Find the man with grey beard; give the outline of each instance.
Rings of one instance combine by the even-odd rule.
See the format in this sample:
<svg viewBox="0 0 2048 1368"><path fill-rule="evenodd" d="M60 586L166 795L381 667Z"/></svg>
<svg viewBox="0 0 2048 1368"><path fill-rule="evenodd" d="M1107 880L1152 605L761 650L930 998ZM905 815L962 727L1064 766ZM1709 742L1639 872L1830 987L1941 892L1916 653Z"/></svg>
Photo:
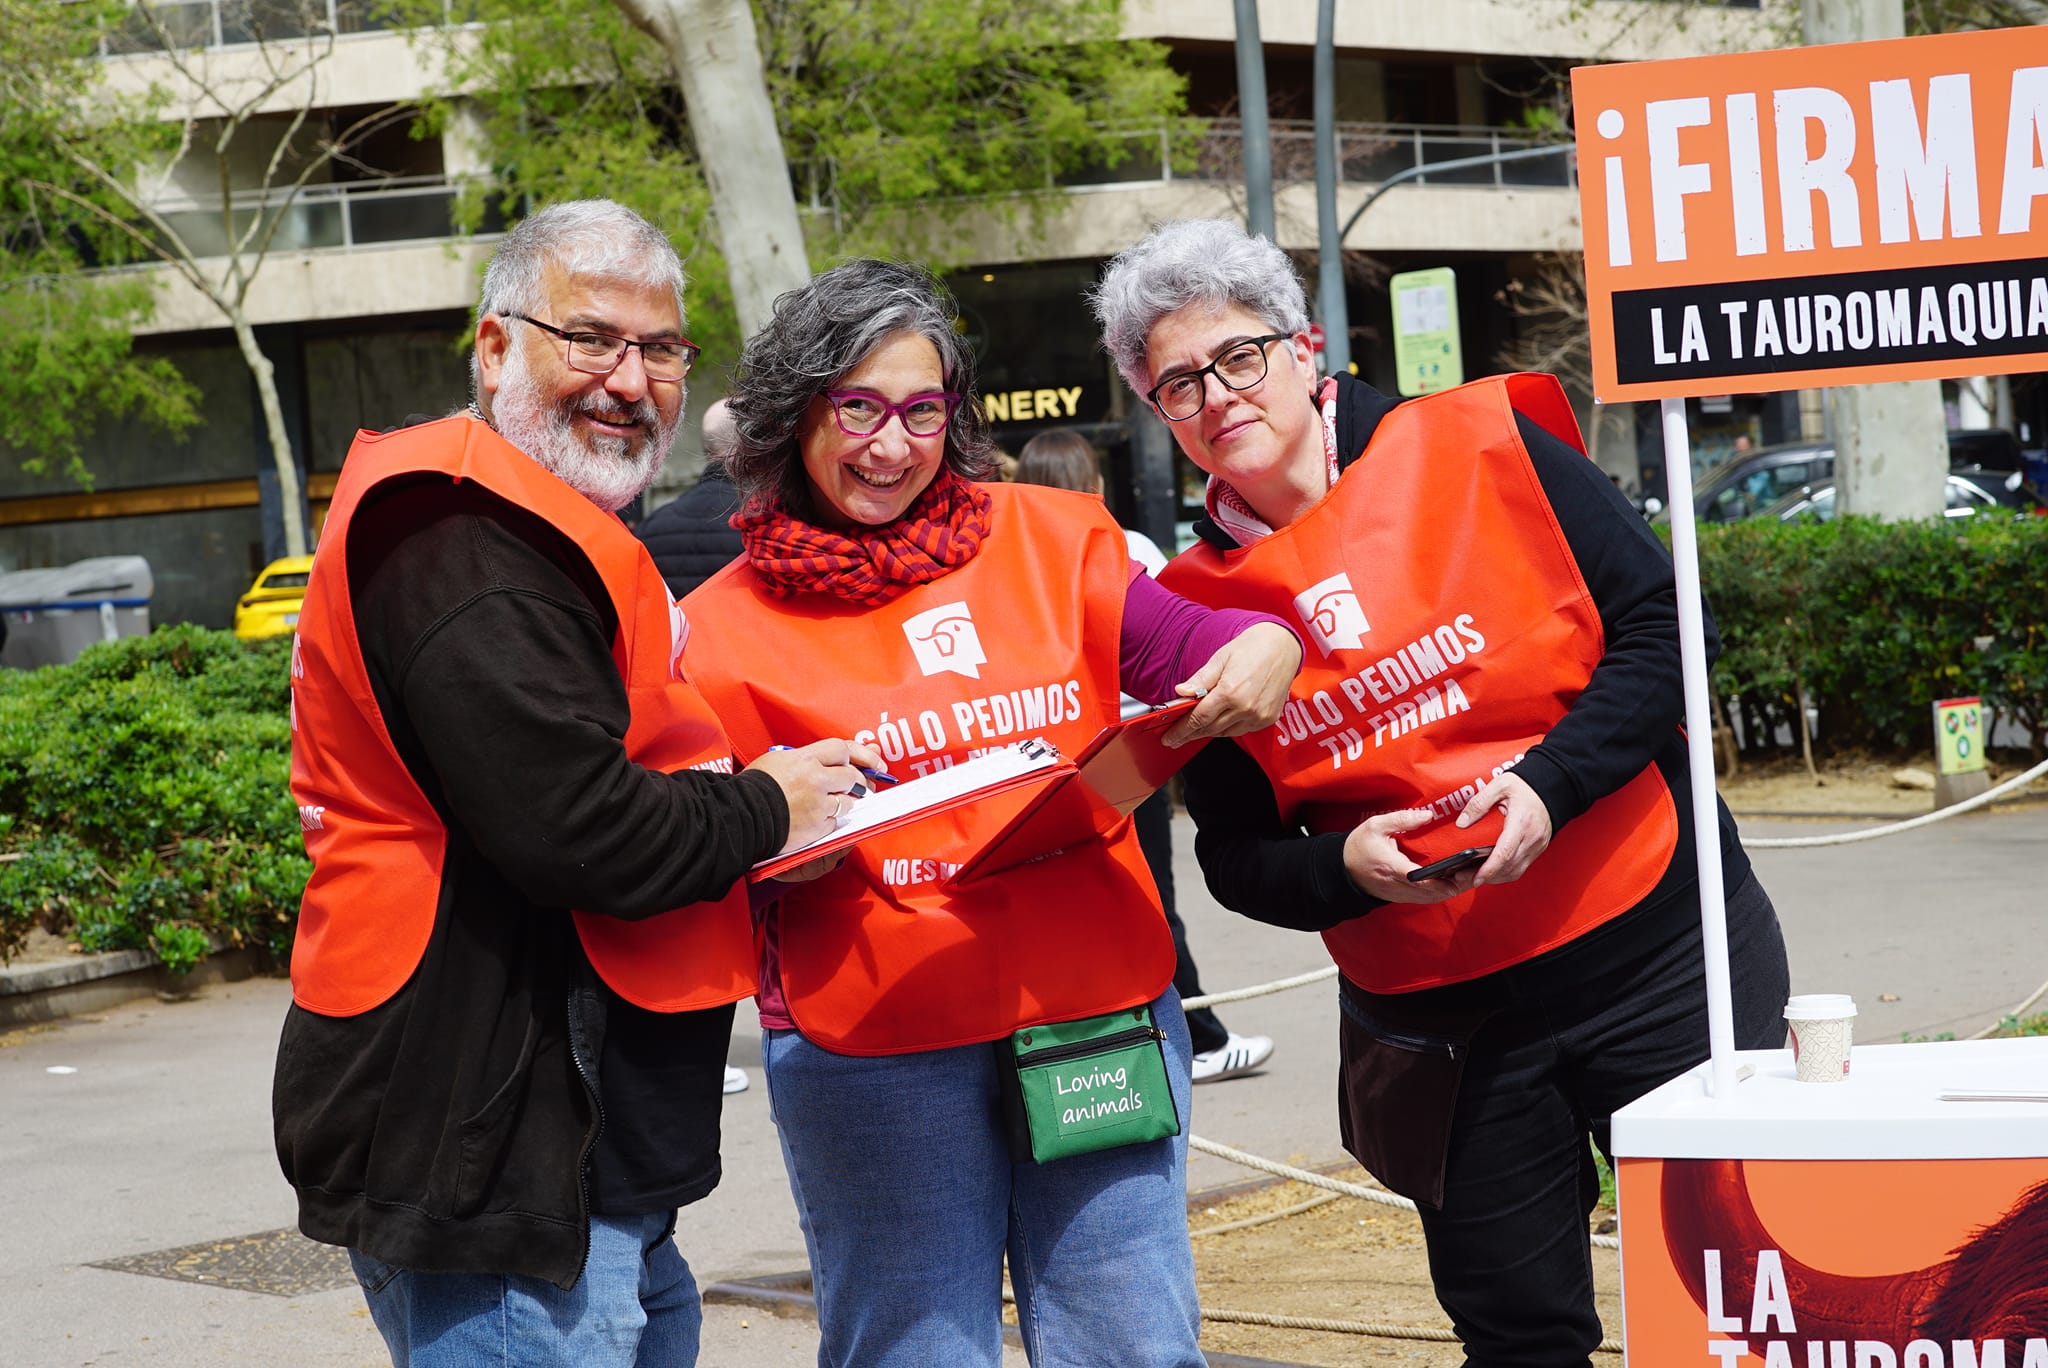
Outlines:
<svg viewBox="0 0 2048 1368"><path fill-rule="evenodd" d="M503 239L486 274L475 333L475 401L468 413L357 439L339 479L294 642L292 786L314 871L304 897L272 1098L276 1146L308 1237L345 1247L395 1365L692 1365L701 1315L694 1281L672 1238L678 1210L716 1185L722 1077L735 1000L754 991L756 964L744 874L752 864L828 832L882 762L870 748L834 738L764 755L741 770L715 718L676 665L688 627L644 549L614 514L654 480L674 436L696 347L683 335L682 267L664 235L622 205L586 200L543 209Z"/></svg>

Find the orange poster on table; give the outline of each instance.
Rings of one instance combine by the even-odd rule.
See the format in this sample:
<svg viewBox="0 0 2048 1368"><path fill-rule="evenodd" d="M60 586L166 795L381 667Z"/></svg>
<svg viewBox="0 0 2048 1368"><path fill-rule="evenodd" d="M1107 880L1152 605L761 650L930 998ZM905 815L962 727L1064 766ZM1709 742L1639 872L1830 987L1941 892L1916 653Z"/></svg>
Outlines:
<svg viewBox="0 0 2048 1368"><path fill-rule="evenodd" d="M1624 1236L1622 1247L1628 1365L1643 1368L2048 1368L2048 1158L1743 1160L1734 1158L1621 1158L1617 1163Z"/></svg>
<svg viewBox="0 0 2048 1368"><path fill-rule="evenodd" d="M2048 26L1575 69L1573 86L1595 395L1603 401L1767 391L1914 378L2019 373L2048 369Z"/></svg>

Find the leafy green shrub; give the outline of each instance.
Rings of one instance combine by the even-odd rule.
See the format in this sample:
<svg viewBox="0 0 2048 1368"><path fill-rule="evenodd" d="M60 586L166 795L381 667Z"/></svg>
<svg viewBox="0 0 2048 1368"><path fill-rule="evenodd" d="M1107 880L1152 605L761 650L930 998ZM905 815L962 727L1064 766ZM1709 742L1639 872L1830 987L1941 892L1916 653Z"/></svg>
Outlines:
<svg viewBox="0 0 2048 1368"><path fill-rule="evenodd" d="M17 951L31 924L76 937L88 950L151 948L175 971L189 969L205 952L210 938L253 947L280 961L289 953L300 895L310 871L289 789L289 639L250 648L226 634L181 624L143 637L94 646L72 664L0 676L0 961Z"/></svg>
<svg viewBox="0 0 2048 1368"><path fill-rule="evenodd" d="M1795 722L1801 688L1821 714L1820 742L1825 748L1925 748L1930 740L1929 703L1940 697L1978 695L2028 730L2038 759L2048 736L2048 519L1981 516L1964 520L1885 524L1853 517L1813 525L1751 520L1699 529L1702 581L1724 639L1715 685L1752 723L1750 745L1766 745L1777 724Z"/></svg>

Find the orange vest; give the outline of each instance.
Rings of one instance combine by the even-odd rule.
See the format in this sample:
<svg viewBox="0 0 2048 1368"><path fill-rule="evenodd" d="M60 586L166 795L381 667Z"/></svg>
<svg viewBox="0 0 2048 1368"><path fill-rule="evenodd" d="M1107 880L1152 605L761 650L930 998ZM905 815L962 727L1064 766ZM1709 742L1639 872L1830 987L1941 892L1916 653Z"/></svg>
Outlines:
<svg viewBox="0 0 2048 1368"><path fill-rule="evenodd" d="M1516 429L1515 409L1583 452L1575 420L1554 378L1512 374L1403 403L1384 416L1363 454L1325 497L1293 524L1239 551L1199 545L1170 563L1160 582L1201 603L1260 610L1303 623L1309 647L1280 722L1236 740L1266 771L1284 818L1318 832L1347 830L1368 815L1431 807L1440 820L1399 839L1419 863L1489 842L1501 827L1496 815L1460 831L1452 820L1479 789L1538 743L1582 691L1605 650L1602 625ZM1391 994L1474 978L1555 948L1630 908L1656 885L1676 848L1676 808L1654 765L1568 823L1521 878L1427 906L1389 904L1324 933L1331 953L1347 977L1370 991Z"/></svg>
<svg viewBox="0 0 2048 1368"><path fill-rule="evenodd" d="M386 434L359 432L338 481L297 629L292 662L292 787L313 869L302 903L291 971L295 1001L309 1011L337 1017L363 1013L387 1000L412 975L428 943L436 915L446 843L445 826L403 764L375 701L355 631L346 558L351 517L369 491L396 477L426 473L476 481L502 499L548 519L587 554L610 595L619 624L612 653L631 702L626 752L639 765L666 772L692 767L731 771L730 745L701 697L679 670L687 624L644 548L625 526L474 419L459 416ZM621 997L652 1010L670 1012L722 1005L754 989L752 933L743 881L721 899L634 921L574 913L580 938L596 970Z"/></svg>
<svg viewBox="0 0 2048 1368"><path fill-rule="evenodd" d="M908 779L1003 744L1040 735L1071 755L1119 714L1118 647L1128 570L1125 538L1097 498L1058 490L991 486L993 528L975 559L881 607L866 607L817 593L772 598L744 559L726 568L684 600L699 634L686 646L686 663L743 756L827 736L847 736L878 746L893 772ZM869 838L829 876L782 890L779 941L782 985L792 1017L810 1039L839 1053L876 1056L992 1040L1024 1025L1097 1014L1150 1001L1170 982L1175 958L1158 897L1128 819L1107 837L954 889L940 882L1027 801L1013 793Z"/></svg>

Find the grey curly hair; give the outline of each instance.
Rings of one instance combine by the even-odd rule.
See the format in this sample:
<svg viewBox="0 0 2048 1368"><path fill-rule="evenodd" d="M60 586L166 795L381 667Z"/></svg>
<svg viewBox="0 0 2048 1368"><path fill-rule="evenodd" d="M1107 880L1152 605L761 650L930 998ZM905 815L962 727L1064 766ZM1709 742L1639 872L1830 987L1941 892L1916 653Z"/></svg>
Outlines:
<svg viewBox="0 0 2048 1368"><path fill-rule="evenodd" d="M1217 307L1234 304L1251 311L1276 332L1305 332L1310 325L1302 285L1291 261L1269 239L1249 235L1233 222L1211 218L1170 221L1114 258L1088 299L1103 329L1105 347L1131 389L1142 395L1150 386L1146 357L1150 331L1161 318L1195 302Z"/></svg>
<svg viewBox="0 0 2048 1368"><path fill-rule="evenodd" d="M737 445L725 464L749 507L778 506L798 512L809 510L808 486L796 435L812 400L892 338L905 332L926 338L938 352L946 388L963 396L945 430L945 464L966 479L982 479L994 469L991 438L974 394L975 360L959 330L956 304L939 280L916 265L859 257L824 272L777 299L770 321L745 344L728 398Z"/></svg>

